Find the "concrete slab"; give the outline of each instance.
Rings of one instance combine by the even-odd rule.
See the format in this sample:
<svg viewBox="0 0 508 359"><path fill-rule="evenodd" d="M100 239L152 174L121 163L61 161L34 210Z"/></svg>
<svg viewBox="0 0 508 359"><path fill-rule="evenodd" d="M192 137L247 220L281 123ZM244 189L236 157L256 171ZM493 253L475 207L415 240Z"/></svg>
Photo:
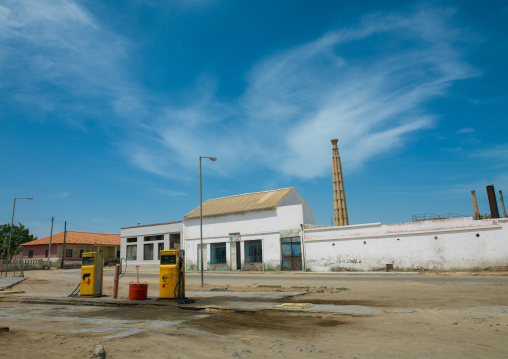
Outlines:
<svg viewBox="0 0 508 359"><path fill-rule="evenodd" d="M371 316L381 314L378 309L365 306L355 305L314 304L303 306L282 306L280 301L286 298L305 294L301 292L188 292L187 297L197 302L190 304L179 304L174 300L162 300L158 298L150 298L141 301L130 300L124 296L114 300L111 296L97 297L80 296L70 297L59 294L38 293L32 292L28 293L10 294L9 298L16 297L19 301L22 297L28 302L69 305L120 306L137 306L141 307L158 306L174 306L182 309L203 310L209 309L226 310L233 310L253 312L263 310L296 311L317 313L324 312L358 316Z"/></svg>
<svg viewBox="0 0 508 359"><path fill-rule="evenodd" d="M22 277L0 277L0 291L2 291L6 290L23 281L27 279L28 278Z"/></svg>

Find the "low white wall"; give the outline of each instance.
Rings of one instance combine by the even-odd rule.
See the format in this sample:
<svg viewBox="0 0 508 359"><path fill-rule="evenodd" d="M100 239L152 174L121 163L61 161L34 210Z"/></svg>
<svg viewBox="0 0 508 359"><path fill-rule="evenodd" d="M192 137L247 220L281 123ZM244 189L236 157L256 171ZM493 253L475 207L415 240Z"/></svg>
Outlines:
<svg viewBox="0 0 508 359"><path fill-rule="evenodd" d="M414 222L390 225L382 225L378 223L364 225L305 230L305 244L307 271L367 271L385 269L388 263L402 270L470 270L489 267L508 268L508 219L475 220L467 218Z"/></svg>

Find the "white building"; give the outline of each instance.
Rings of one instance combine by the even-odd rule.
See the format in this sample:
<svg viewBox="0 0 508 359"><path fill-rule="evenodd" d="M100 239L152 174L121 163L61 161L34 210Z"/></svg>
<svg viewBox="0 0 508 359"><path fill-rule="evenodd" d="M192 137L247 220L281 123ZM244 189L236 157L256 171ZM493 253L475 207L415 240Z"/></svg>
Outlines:
<svg viewBox="0 0 508 359"><path fill-rule="evenodd" d="M120 257L124 258L128 261L128 265L141 265L155 269L159 268L160 251L170 249L180 249L181 241L182 221L165 223L127 227L121 228Z"/></svg>
<svg viewBox="0 0 508 359"><path fill-rule="evenodd" d="M203 203L203 270L304 270L321 272L330 271L366 271L392 269L409 270L445 270L508 269L508 218L476 220L470 217L454 219L432 220L386 225L379 223L333 227L314 226L314 211L293 187L208 200ZM127 258L129 263L158 268L160 249L182 248L186 250L186 269L191 270L200 270L200 210L199 206L184 217L183 221L121 228L121 258Z"/></svg>
<svg viewBox="0 0 508 359"><path fill-rule="evenodd" d="M203 229L203 270L302 270L301 229L304 224L314 224L314 211L294 187L269 191L245 194L209 200L203 203L202 207ZM198 207L184 217L183 222L183 235L185 242L187 269L200 269L200 208Z"/></svg>

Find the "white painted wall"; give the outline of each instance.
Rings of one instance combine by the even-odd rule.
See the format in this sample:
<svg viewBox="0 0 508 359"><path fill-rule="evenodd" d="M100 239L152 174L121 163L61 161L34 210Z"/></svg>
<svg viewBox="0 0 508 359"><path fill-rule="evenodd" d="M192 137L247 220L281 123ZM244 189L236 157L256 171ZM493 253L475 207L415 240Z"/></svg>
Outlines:
<svg viewBox="0 0 508 359"><path fill-rule="evenodd" d="M474 220L470 217L457 219L426 221L387 225L377 223L364 225L340 227L332 227L321 229L310 229L305 231L305 249L308 271L339 271L343 270L364 271L384 269L387 263L404 270L428 269L433 270L459 270L492 267L508 267L508 219Z"/></svg>
<svg viewBox="0 0 508 359"><path fill-rule="evenodd" d="M203 242L207 247L204 269L210 268L210 243L216 243L227 242L226 248L227 254L227 263L224 267L225 270L231 268L230 257L230 243L229 234L239 232L241 236L241 248L242 268L244 264L244 241L261 239L263 244L263 261L266 269L279 269L281 260L280 247L280 231L300 228L304 218L304 204L297 204L278 207L275 209L203 218ZM200 241L200 218L183 220L183 230L187 261L188 265L194 265L198 263L197 245Z"/></svg>
<svg viewBox="0 0 508 359"><path fill-rule="evenodd" d="M300 204L302 205L304 222L306 224L315 224L315 218L314 211L306 201L296 189L292 189L279 203L279 207Z"/></svg>

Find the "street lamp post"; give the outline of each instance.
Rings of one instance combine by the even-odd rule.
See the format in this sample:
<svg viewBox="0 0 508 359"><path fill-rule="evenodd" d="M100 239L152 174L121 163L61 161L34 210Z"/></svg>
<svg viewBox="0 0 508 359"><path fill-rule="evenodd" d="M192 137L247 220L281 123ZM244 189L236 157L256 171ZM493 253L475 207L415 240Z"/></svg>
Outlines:
<svg viewBox="0 0 508 359"><path fill-rule="evenodd" d="M24 199L33 200L33 197L26 197L24 198L15 198L14 201L13 212L12 216L11 225L10 231L8 244L7 259L6 270L5 275L7 278L8 266L10 258L10 249L12 234L14 218L16 201L18 199Z"/></svg>
<svg viewBox="0 0 508 359"><path fill-rule="evenodd" d="M202 206L202 167L201 162L202 164L202 158L207 158L211 160L211 161L215 161L218 159L215 157L205 157L201 156L199 157L200 163L200 260L201 282L201 287L205 286L204 285L203 263L203 233Z"/></svg>

